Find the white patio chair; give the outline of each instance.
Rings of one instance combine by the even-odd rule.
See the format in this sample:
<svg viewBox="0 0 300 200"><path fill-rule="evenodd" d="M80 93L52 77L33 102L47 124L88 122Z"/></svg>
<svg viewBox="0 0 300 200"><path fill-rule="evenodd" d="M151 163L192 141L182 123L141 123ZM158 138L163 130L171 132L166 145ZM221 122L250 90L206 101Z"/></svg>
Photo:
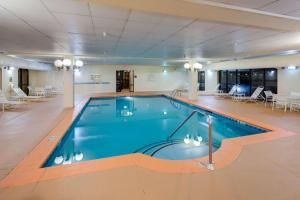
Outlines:
<svg viewBox="0 0 300 200"><path fill-rule="evenodd" d="M290 111L300 111L300 101L292 101L290 104Z"/></svg>
<svg viewBox="0 0 300 200"><path fill-rule="evenodd" d="M276 95L274 95L272 105L272 110L274 110L276 108L283 108L285 113L287 110L288 105L288 101L287 97Z"/></svg>
<svg viewBox="0 0 300 200"><path fill-rule="evenodd" d="M274 99L274 95L273 95L272 91L268 90L266 91L264 91L265 97L265 106L267 106L267 104L269 101L272 105Z"/></svg>
<svg viewBox="0 0 300 200"><path fill-rule="evenodd" d="M233 85L230 91L228 92L230 93L220 93L216 94L216 96L221 97L231 97L236 93L237 89L237 85Z"/></svg>
<svg viewBox="0 0 300 200"><path fill-rule="evenodd" d="M34 89L30 86L27 87L29 91L29 95L32 96L36 96Z"/></svg>
<svg viewBox="0 0 300 200"><path fill-rule="evenodd" d="M257 102L260 98L260 96L264 88L265 87L259 86L261 87L257 87L255 91L254 91L250 97L248 96L242 96L236 97L237 100L249 102Z"/></svg>
<svg viewBox="0 0 300 200"><path fill-rule="evenodd" d="M2 92L0 89L0 104L2 104L2 112L4 112L6 107L6 106L10 106L15 107L17 105L24 105L27 103L18 101L12 101L8 100Z"/></svg>
<svg viewBox="0 0 300 200"><path fill-rule="evenodd" d="M288 99L289 101L290 111L299 111L300 109L300 92L290 92L289 98Z"/></svg>
<svg viewBox="0 0 300 200"><path fill-rule="evenodd" d="M36 100L40 101L42 97L40 96L28 96L28 95L24 93L24 91L19 88L13 88L14 93L18 96L14 96L12 97L20 100L38 101Z"/></svg>
<svg viewBox="0 0 300 200"><path fill-rule="evenodd" d="M217 94L223 93L223 90L218 89L220 88L220 84L217 84L213 92L214 95L219 95Z"/></svg>
<svg viewBox="0 0 300 200"><path fill-rule="evenodd" d="M44 88L40 87L35 87L35 89L34 90L37 96L46 96L46 92Z"/></svg>

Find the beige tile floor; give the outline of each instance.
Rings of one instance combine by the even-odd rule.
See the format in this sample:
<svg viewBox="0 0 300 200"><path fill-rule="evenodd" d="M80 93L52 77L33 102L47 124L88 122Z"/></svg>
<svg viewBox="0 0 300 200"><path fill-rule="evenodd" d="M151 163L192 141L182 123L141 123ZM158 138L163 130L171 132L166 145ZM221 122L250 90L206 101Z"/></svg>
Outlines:
<svg viewBox="0 0 300 200"><path fill-rule="evenodd" d="M64 117L67 111L63 109L62 102L62 97L47 99L47 102L30 103L26 106L19 107L15 109L6 110L4 113L0 111L0 176L0 180L10 172L16 165L18 163L41 141L52 128L56 126L59 121Z"/></svg>
<svg viewBox="0 0 300 200"><path fill-rule="evenodd" d="M207 199L289 199L300 199L300 160L298 159L300 150L300 137L299 135L270 141L246 146L237 160L225 168L204 174L175 174L161 173L137 167L128 167L89 174L85 174L16 187L0 189L0 199L101 199ZM11 118L2 114L0 118L1 131L0 132L1 152L0 168L5 170L4 166L12 167L45 136L63 115L62 108L58 105L61 99L57 98L46 103L32 105L31 110L22 112ZM208 106L218 108L228 112L255 119L300 133L300 113L284 113L278 110L274 111L259 104L248 104L216 99L212 97L200 97L198 101ZM39 121L39 131L32 131L36 127L28 126L32 117ZM7 163L1 160L4 151ZM14 149L13 153L5 153ZM7 123L2 117L8 119ZM42 115L45 120L40 120ZM22 145L19 143L27 143Z"/></svg>

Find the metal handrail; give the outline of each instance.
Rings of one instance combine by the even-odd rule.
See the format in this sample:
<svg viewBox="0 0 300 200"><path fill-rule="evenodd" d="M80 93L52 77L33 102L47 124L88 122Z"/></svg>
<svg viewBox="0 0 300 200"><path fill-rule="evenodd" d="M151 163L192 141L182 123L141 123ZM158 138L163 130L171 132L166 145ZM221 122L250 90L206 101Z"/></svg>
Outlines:
<svg viewBox="0 0 300 200"><path fill-rule="evenodd" d="M199 110L193 110L191 114L173 131L168 137L168 139L169 141L174 134L189 120L195 113L199 113L203 115L207 118L208 126L209 136L209 140L208 144L209 148L209 158L208 162L200 162L200 164L210 170L214 170L213 158L212 155L213 151L212 146L212 120L210 116L207 113L198 111Z"/></svg>

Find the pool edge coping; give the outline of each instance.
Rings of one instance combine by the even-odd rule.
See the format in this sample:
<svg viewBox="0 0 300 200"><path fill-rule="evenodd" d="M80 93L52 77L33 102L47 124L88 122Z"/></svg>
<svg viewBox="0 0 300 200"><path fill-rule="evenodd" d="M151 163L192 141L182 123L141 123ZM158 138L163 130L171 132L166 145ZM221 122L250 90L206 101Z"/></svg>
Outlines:
<svg viewBox="0 0 300 200"><path fill-rule="evenodd" d="M199 166L199 162L208 159L204 157L187 160L164 160L137 153L86 161L69 165L65 165L42 168L41 167L45 162L54 150L65 134L79 115L91 98L115 97L124 96L153 96L156 94L139 94L135 93L132 95L126 95L122 94L87 96L79 103L67 113L67 115L57 126L53 128L43 140L28 154L25 157L5 178L0 181L0 188L11 187L32 183L48 180L56 179L70 176L97 172L112 169L131 166L137 166L151 170L167 173L201 173L208 172L208 170ZM250 144L267 141L289 136L296 135L296 133L280 128L276 127L251 119L243 117L227 112L200 104L195 101L189 100L183 97L175 97L175 99L208 111L251 124L258 127L269 130L269 132L234 138L227 139L223 140L220 148L213 154L216 169L220 169L232 163L240 154L244 146ZM155 96L169 96L162 93Z"/></svg>

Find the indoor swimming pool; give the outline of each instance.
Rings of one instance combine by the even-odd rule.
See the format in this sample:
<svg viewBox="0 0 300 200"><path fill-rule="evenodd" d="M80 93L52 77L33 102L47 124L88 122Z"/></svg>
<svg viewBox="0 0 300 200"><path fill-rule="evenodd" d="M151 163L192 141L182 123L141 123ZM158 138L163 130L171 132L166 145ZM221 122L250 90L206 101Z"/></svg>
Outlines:
<svg viewBox="0 0 300 200"><path fill-rule="evenodd" d="M91 98L80 114L74 122L61 141L46 161L44 167L69 164L90 160L105 158L135 153L140 153L162 159L173 160L184 160L207 156L208 152L208 115L212 122L213 150L217 150L221 145L222 139L238 137L267 132L267 130L214 113L205 110L165 96L129 97L96 98Z"/></svg>

